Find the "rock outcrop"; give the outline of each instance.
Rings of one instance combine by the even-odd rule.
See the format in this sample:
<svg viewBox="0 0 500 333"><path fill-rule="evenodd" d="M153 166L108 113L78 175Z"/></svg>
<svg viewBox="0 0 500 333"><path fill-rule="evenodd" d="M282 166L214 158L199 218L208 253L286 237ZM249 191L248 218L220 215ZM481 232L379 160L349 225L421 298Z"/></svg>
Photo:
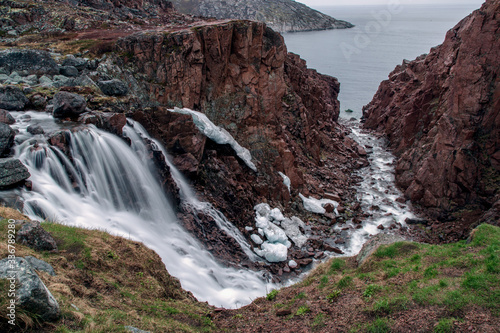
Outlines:
<svg viewBox="0 0 500 333"><path fill-rule="evenodd" d="M220 19L237 19L252 20L264 22L274 30L281 32L290 32L350 28L354 26L350 23L345 21L335 19L316 10L312 9L305 5L291 0L277 0L273 1L255 0L192 0L188 1L180 0L172 0L175 7L180 13L209 17L214 17Z"/></svg>
<svg viewBox="0 0 500 333"><path fill-rule="evenodd" d="M411 62L405 61L390 74L388 80L382 82L372 102L364 108L365 127L375 130L386 135L398 158L396 170L397 184L405 191L405 196L421 206L427 213L441 221L455 220L458 216L465 223L477 223L478 217L484 212L499 206L500 192L500 69L500 44L498 40L500 25L500 1L486 1L482 7L464 19L448 32L443 44L432 49L428 55L423 55ZM498 223L498 219L488 218L492 223ZM486 216L499 216L490 211Z"/></svg>
<svg viewBox="0 0 500 333"><path fill-rule="evenodd" d="M346 136L345 129L335 122L339 113L338 91L339 85L337 80L307 68L305 62L296 55L288 54L282 37L262 23L246 21L232 21L211 25L203 25L174 33L152 32L136 34L119 40L117 46L124 68L141 80L142 89L147 93L142 97L158 104L150 110L134 112L132 117L141 122L154 137L161 139L182 170L187 172L194 183L231 221L235 221L242 230L245 225L253 223L253 207L260 202L276 202L275 206L290 207L292 197L296 198L299 192L321 196L326 192L335 193L346 191L350 171L360 166L357 144ZM239 159L231 148L221 146L206 138L197 130L189 116L173 114L165 109L174 106L186 107L205 113L212 122L228 131L242 146L250 150L258 171L254 172ZM285 173L291 180L291 195L278 172ZM314 171L305 175L302 170Z"/></svg>

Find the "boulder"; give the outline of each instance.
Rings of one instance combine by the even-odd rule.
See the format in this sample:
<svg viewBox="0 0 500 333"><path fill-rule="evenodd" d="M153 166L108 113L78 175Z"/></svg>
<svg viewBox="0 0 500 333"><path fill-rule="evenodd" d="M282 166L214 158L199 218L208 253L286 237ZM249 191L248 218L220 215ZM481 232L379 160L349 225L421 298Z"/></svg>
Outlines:
<svg viewBox="0 0 500 333"><path fill-rule="evenodd" d="M31 125L27 127L27 132L34 135L44 134L45 133L42 127L41 126Z"/></svg>
<svg viewBox="0 0 500 333"><path fill-rule="evenodd" d="M0 68L4 68L7 72L18 71L26 71L28 75L33 74L41 75L46 74L52 75L60 73L55 61L51 57L49 53L45 51L33 50L7 49L9 50L0 51Z"/></svg>
<svg viewBox="0 0 500 333"><path fill-rule="evenodd" d="M15 119L14 118L8 111L1 109L0 110L0 122L5 124L10 125L15 123Z"/></svg>
<svg viewBox="0 0 500 333"><path fill-rule="evenodd" d="M79 72L77 68L73 66L61 66L60 69L60 74L69 77L75 77L79 75Z"/></svg>
<svg viewBox="0 0 500 333"><path fill-rule="evenodd" d="M9 153L12 146L14 142L15 133L13 129L9 126L7 124L1 123L0 124L0 156L7 156Z"/></svg>
<svg viewBox="0 0 500 333"><path fill-rule="evenodd" d="M375 252L378 247L382 245L386 245L407 240L401 236L397 235L380 233L370 238L363 246L361 250L357 256L357 262L360 267L366 260L370 256Z"/></svg>
<svg viewBox="0 0 500 333"><path fill-rule="evenodd" d="M23 110L26 105L29 101L27 97L23 93L20 88L13 86L7 86L5 87L0 87L0 108L2 109L14 111L19 111Z"/></svg>
<svg viewBox="0 0 500 333"><path fill-rule="evenodd" d="M128 87L121 81L117 79L111 79L113 80L100 81L99 80L98 85L101 90L105 95L112 96L123 96L127 95L128 91Z"/></svg>
<svg viewBox="0 0 500 333"><path fill-rule="evenodd" d="M44 261L36 258L32 256L27 256L23 258L30 264L33 269L39 271L43 271L47 273L52 276L56 275L55 271L51 265Z"/></svg>
<svg viewBox="0 0 500 333"><path fill-rule="evenodd" d="M30 107L31 107L37 110L44 110L47 104L47 98L44 96L40 94L34 94L29 98L30 102Z"/></svg>
<svg viewBox="0 0 500 333"><path fill-rule="evenodd" d="M79 70L80 70L84 69L87 65L88 61L85 59L73 56L74 55L70 55L66 57L62 64L62 66L70 66L74 67Z"/></svg>
<svg viewBox="0 0 500 333"><path fill-rule="evenodd" d="M15 260L4 259L0 261L0 278L9 279L13 277L19 286L16 290L16 305L26 311L39 316L43 321L53 321L59 319L61 312L58 303L30 265L28 261L21 257L16 257Z"/></svg>
<svg viewBox="0 0 500 333"><path fill-rule="evenodd" d="M53 114L54 118L65 118L67 117L74 118L78 117L81 113L85 112L86 106L86 100L80 95L63 91L60 91L54 95L53 102L54 107Z"/></svg>
<svg viewBox="0 0 500 333"><path fill-rule="evenodd" d="M23 184L25 180L29 178L30 174L27 169L22 162L18 159L8 159L0 162L0 190L8 189Z"/></svg>
<svg viewBox="0 0 500 333"><path fill-rule="evenodd" d="M17 242L21 244L25 245L38 251L57 251L57 245L55 241L51 235L41 227L40 222L34 221L24 223L21 228L18 232L16 238Z"/></svg>

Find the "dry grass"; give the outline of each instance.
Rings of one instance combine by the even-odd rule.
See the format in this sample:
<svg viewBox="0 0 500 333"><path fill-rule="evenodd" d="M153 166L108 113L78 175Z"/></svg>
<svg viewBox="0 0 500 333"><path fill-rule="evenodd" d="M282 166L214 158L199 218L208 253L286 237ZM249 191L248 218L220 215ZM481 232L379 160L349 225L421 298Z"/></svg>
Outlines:
<svg viewBox="0 0 500 333"><path fill-rule="evenodd" d="M62 317L58 322L51 324L34 322L34 331L55 332L81 331L86 332L124 332L127 325L154 332L198 332L212 331L214 327L208 315L213 309L205 303L199 303L188 293L182 290L177 279L170 276L160 258L157 254L140 243L113 236L101 231L73 228L54 223L43 223L43 227L52 234L58 244L60 253L40 253L20 245L16 245L16 255L21 256L31 255L50 263L58 274L53 277L43 272L38 272L41 278L57 300L62 310ZM7 221L3 220L0 224L0 259L7 256L6 237ZM4 320L0 320L0 331L5 331L9 329ZM27 325L20 323L22 329ZM5 300L3 293L0 300Z"/></svg>

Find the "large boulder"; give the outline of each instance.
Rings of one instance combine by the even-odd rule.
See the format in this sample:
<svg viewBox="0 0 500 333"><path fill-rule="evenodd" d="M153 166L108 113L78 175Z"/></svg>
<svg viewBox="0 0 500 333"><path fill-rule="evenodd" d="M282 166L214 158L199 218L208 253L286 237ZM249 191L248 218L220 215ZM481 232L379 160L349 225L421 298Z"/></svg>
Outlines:
<svg viewBox="0 0 500 333"><path fill-rule="evenodd" d="M25 245L38 251L57 251L57 245L55 241L51 235L45 230L41 227L40 222L33 221L24 223L21 228L18 232L16 238L17 242L21 244Z"/></svg>
<svg viewBox="0 0 500 333"><path fill-rule="evenodd" d="M73 66L61 66L60 69L60 74L69 77L75 77L79 75L79 72L77 68Z"/></svg>
<svg viewBox="0 0 500 333"><path fill-rule="evenodd" d="M40 279L27 260L21 257L17 257L11 260L7 258L0 261L0 278L7 279L15 283L19 286L16 290L16 305L26 311L39 316L43 321L53 321L58 319L61 313L60 308L57 302L45 285Z"/></svg>
<svg viewBox="0 0 500 333"><path fill-rule="evenodd" d="M0 68L2 68L9 72L16 71L25 71L29 74L35 74L39 75L48 74L52 75L60 73L56 62L51 57L49 53L45 51L11 49L9 50L0 51Z"/></svg>
<svg viewBox="0 0 500 333"><path fill-rule="evenodd" d="M56 275L55 271L51 265L44 261L36 258L32 256L27 256L23 258L32 266L32 268L38 271L43 271L47 273L52 276Z"/></svg>
<svg viewBox="0 0 500 333"><path fill-rule="evenodd" d="M77 118L81 113L85 112L86 106L86 100L81 96L77 94L62 91L55 94L53 100L53 107L54 105L53 116L56 118L64 118L68 117L73 118Z"/></svg>
<svg viewBox="0 0 500 333"><path fill-rule="evenodd" d="M20 88L13 86L6 86L4 87L0 87L0 108L2 109L14 111L19 111L23 110L26 105L29 101L27 97L23 93Z"/></svg>
<svg viewBox="0 0 500 333"><path fill-rule="evenodd" d="M368 258L377 250L379 246L384 245L392 244L397 242L406 241L406 239L401 236L397 235L380 233L372 237L365 243L360 251L357 256L357 260L358 266L361 266L366 260Z"/></svg>
<svg viewBox="0 0 500 333"><path fill-rule="evenodd" d="M63 62L62 66L72 66L79 70L81 70L85 68L88 62L86 59L75 57L72 55L68 55Z"/></svg>
<svg viewBox="0 0 500 333"><path fill-rule="evenodd" d="M12 146L14 142L15 133L13 129L9 126L7 124L1 123L0 124L0 156L7 156L9 153Z"/></svg>
<svg viewBox="0 0 500 333"><path fill-rule="evenodd" d="M0 161L0 190L11 188L22 184L27 179L30 177L30 173L29 173L27 168L20 160L16 159L8 159L10 160Z"/></svg>
<svg viewBox="0 0 500 333"><path fill-rule="evenodd" d="M123 96L127 95L128 91L128 87L121 81L117 79L111 79L113 80L100 81L98 84L99 87L104 94L110 96Z"/></svg>
<svg viewBox="0 0 500 333"><path fill-rule="evenodd" d="M0 122L5 124L10 125L15 123L15 119L14 118L8 111L1 109L0 110Z"/></svg>

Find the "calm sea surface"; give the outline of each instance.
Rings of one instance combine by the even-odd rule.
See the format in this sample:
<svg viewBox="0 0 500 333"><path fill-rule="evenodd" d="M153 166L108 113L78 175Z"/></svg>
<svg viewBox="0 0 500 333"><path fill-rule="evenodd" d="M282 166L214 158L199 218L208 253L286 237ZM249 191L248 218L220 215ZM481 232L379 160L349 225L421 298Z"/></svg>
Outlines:
<svg viewBox="0 0 500 333"><path fill-rule="evenodd" d="M288 50L301 55L307 62L309 67L317 69L319 72L337 77L341 84L341 92L339 97L341 104L341 117L361 117L363 106L370 102L381 81L386 79L392 70L405 59L412 60L421 54L429 52L430 48L443 42L447 31L456 25L459 21L481 5L480 1L471 4L443 5L402 5L398 7L380 6L350 6L322 7L316 8L338 19L346 20L356 25L353 29L292 33L284 34ZM345 109L352 109L354 113L346 113Z"/></svg>

